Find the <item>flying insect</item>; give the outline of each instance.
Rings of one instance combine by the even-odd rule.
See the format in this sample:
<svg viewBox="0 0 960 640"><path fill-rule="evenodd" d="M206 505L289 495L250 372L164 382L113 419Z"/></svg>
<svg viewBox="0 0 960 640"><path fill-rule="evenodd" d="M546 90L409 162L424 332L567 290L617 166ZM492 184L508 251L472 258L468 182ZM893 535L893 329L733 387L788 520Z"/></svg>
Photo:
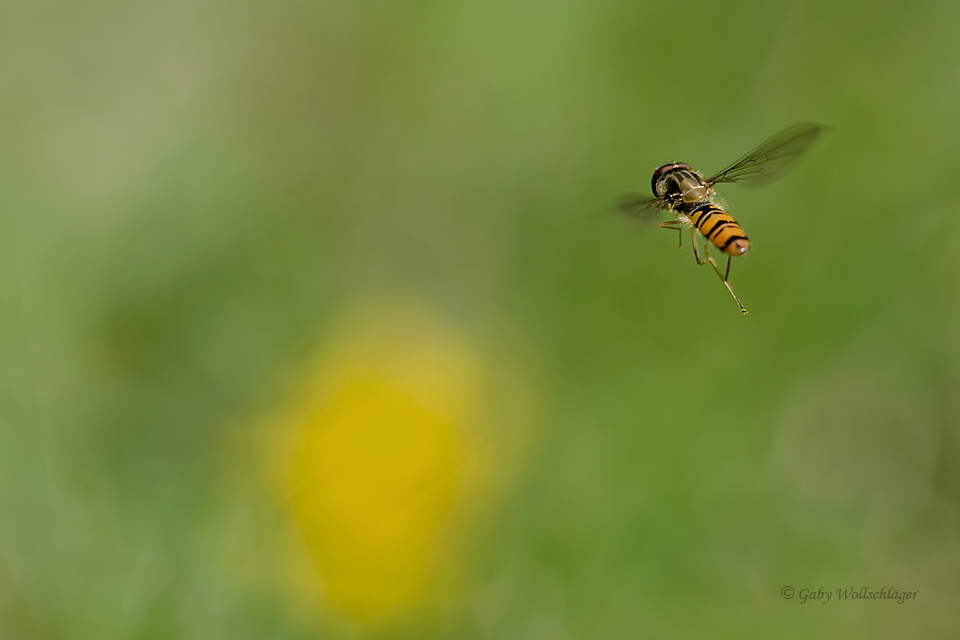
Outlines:
<svg viewBox="0 0 960 640"><path fill-rule="evenodd" d="M744 314L748 313L728 282L732 257L742 255L750 248L750 242L742 228L726 210L726 205L713 188L720 183L736 183L748 186L758 186L768 184L785 175L808 151L825 128L815 123L800 123L787 128L773 136L723 170L707 178L686 164L675 162L661 166L654 172L651 182L653 197L630 193L620 196L619 207L623 212L646 223L652 223L662 210L677 216L674 220L659 223L659 227L678 231L681 249L684 229L689 228L695 257L698 265L710 263ZM726 269L723 273L708 252L709 243L728 255ZM704 246L704 260L700 255L697 238L698 232L709 241Z"/></svg>

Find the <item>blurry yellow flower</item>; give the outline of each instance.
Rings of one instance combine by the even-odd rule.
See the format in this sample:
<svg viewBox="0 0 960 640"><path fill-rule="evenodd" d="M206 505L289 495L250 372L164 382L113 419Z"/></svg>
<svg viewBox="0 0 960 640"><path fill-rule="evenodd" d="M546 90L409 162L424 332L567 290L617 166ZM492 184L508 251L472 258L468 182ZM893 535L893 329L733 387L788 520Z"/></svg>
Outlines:
<svg viewBox="0 0 960 640"><path fill-rule="evenodd" d="M272 433L283 441L270 467L271 482L283 501L299 542L312 562L306 573L328 605L361 622L385 622L397 614L439 607L458 581L457 533L501 482L522 440L503 440L504 421L502 399L495 399L486 365L474 344L429 315L406 308L387 307L368 312L334 335L292 409L273 425ZM511 423L509 428L522 431L524 427Z"/></svg>

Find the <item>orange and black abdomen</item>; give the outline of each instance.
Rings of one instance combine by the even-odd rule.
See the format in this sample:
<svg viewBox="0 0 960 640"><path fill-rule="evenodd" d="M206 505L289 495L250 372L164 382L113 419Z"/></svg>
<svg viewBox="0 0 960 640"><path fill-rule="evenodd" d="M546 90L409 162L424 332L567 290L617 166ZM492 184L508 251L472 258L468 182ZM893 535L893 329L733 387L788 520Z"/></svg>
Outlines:
<svg viewBox="0 0 960 640"><path fill-rule="evenodd" d="M692 208L686 215L698 230L713 244L727 254L732 255L741 255L746 252L749 247L749 241L739 224L726 212L712 203L701 203Z"/></svg>

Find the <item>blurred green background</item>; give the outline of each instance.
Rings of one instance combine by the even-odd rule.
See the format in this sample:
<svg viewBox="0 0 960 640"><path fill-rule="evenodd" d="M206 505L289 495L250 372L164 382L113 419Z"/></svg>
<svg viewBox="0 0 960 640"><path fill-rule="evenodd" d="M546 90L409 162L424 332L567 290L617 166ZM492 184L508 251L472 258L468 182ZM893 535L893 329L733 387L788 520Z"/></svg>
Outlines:
<svg viewBox="0 0 960 640"><path fill-rule="evenodd" d="M953 2L659 2L597 1L111 2L0 4L0 638L810 638L957 638L960 634L960 229L953 189L960 166L960 6ZM420 597L382 617L338 606L321 563L297 582L284 570L285 530L296 517L265 481L263 452L312 370L336 344L381 344L337 337L358 315L388 326L399 306L429 318L480 371L481 405L495 415L484 459L498 479L466 495L454 478L429 519L452 540L418 579ZM625 191L646 191L653 168L673 160L714 172L780 129L803 120L834 126L790 177L762 190L729 186L720 191L754 245L733 267L731 281L751 314L743 318L713 273L676 248L676 235L655 230L641 235L617 215L595 214ZM919 590L916 600L816 602L781 597L781 587ZM418 351L397 347L399 368L420 366ZM488 413L467 411L482 440Z"/></svg>

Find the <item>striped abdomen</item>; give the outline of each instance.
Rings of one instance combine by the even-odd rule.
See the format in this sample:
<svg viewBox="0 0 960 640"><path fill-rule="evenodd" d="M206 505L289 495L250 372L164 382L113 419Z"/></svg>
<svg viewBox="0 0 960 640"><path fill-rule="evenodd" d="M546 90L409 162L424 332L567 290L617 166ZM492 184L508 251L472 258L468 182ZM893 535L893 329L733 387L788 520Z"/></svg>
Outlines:
<svg viewBox="0 0 960 640"><path fill-rule="evenodd" d="M749 241L739 224L726 212L712 203L703 203L696 206L690 211L685 214L699 231L713 244L727 254L732 255L740 255L746 252L749 247Z"/></svg>

